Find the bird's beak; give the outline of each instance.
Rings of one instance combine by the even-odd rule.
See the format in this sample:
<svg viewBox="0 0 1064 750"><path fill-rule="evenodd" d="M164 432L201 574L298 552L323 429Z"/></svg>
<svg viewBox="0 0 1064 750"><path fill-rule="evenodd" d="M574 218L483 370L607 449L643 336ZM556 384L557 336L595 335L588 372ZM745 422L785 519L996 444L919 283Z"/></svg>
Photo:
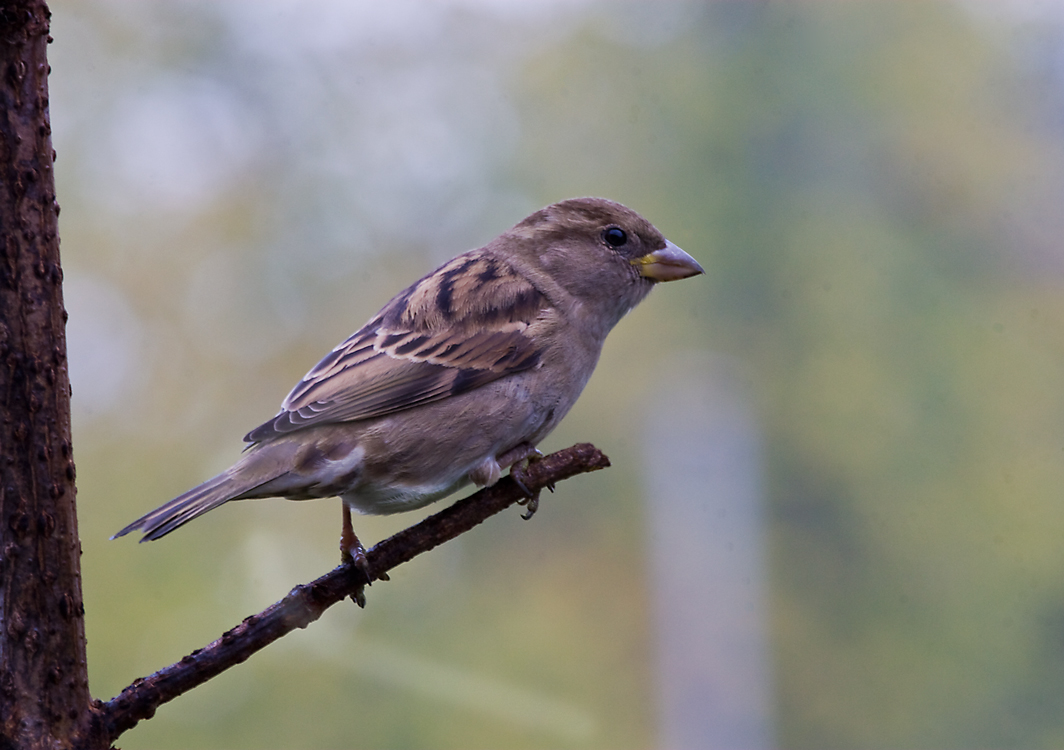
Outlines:
<svg viewBox="0 0 1064 750"><path fill-rule="evenodd" d="M643 276L658 282L676 280L700 274L705 274L704 270L696 260L670 241L666 240L666 246L641 257L633 259L629 262L638 268L639 273Z"/></svg>

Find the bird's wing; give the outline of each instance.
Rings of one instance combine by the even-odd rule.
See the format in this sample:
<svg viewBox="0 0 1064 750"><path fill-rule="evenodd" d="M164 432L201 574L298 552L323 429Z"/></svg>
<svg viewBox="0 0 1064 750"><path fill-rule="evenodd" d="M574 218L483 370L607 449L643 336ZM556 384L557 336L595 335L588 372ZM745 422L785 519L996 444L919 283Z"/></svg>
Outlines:
<svg viewBox="0 0 1064 750"><path fill-rule="evenodd" d="M527 329L539 317L549 312L550 302L536 287L503 261L482 251L473 251L457 257L395 297L379 314L319 362L287 396L278 415L247 434L245 441L256 442L313 425L361 420L385 415L468 391L510 374L536 366L541 354Z"/></svg>

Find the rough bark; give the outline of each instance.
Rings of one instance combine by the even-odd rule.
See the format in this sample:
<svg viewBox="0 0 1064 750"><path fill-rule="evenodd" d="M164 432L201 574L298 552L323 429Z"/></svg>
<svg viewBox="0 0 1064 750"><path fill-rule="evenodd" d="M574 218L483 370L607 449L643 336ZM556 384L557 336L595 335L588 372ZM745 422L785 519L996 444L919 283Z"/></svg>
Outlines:
<svg viewBox="0 0 1064 750"><path fill-rule="evenodd" d="M50 14L44 2L25 1L0 4L0 748L66 748L89 707L74 479L70 429L69 388L62 295L47 79L49 71L46 54Z"/></svg>

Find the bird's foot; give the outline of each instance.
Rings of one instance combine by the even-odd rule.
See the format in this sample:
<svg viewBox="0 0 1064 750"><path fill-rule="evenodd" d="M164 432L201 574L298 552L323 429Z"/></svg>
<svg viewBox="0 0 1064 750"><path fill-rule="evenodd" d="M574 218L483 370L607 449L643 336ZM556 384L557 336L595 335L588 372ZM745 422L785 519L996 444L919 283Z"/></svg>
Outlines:
<svg viewBox="0 0 1064 750"><path fill-rule="evenodd" d="M526 511L520 515L523 520L530 520L538 510L539 502L539 491L537 490L528 497L517 501L518 504L526 507Z"/></svg>
<svg viewBox="0 0 1064 750"><path fill-rule="evenodd" d="M506 457L517 454L510 468L510 476L526 496L524 500L517 500L518 504L526 506L526 512L521 515L524 520L531 519L538 509L539 501L539 490L533 491L529 489L527 482L527 469L529 465L542 457L542 453L533 446L527 443L523 443L507 453ZM547 484L547 488L553 493L554 489L553 484Z"/></svg>
<svg viewBox="0 0 1064 750"><path fill-rule="evenodd" d="M350 508L342 502L343 525L340 542L341 564L354 566L362 572L366 579L367 585L371 585L374 576L364 547L353 530ZM351 599L361 608L365 607L366 601L364 590L364 586L360 586L356 591L351 594ZM382 572L375 577L379 580L387 581L390 577Z"/></svg>

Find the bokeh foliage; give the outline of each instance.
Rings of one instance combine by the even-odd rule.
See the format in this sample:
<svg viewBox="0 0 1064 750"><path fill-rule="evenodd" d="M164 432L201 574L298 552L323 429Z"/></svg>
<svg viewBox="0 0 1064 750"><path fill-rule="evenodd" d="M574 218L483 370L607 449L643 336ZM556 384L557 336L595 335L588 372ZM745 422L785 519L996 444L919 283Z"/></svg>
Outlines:
<svg viewBox="0 0 1064 750"><path fill-rule="evenodd" d="M506 11L476 4L406 5L346 19L366 32L280 4L55 4L52 102L72 337L75 364L76 442L92 692L101 698L200 645L335 561L336 504L266 502L222 509L162 542L138 547L105 539L133 517L229 464L245 430L270 416L291 383L402 286L450 255L485 241L539 205L576 194L606 195L636 208L705 265L708 276L663 288L619 326L582 401L544 449L590 439L613 457L615 469L566 483L529 524L509 514L370 589L368 610L341 609L169 707L123 739L123 747L649 747L657 737L641 482L641 433L663 364L687 349L724 354L744 364L765 445L776 737L780 747L1059 747L1064 741L1064 301L1064 215L1059 25L1029 24L948 2L726 3L562 6ZM362 534L373 540L415 519L361 519ZM182 140L185 110L209 122L204 142Z"/></svg>

